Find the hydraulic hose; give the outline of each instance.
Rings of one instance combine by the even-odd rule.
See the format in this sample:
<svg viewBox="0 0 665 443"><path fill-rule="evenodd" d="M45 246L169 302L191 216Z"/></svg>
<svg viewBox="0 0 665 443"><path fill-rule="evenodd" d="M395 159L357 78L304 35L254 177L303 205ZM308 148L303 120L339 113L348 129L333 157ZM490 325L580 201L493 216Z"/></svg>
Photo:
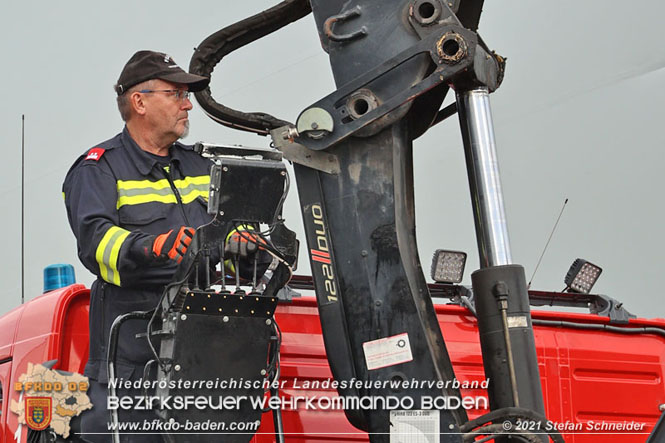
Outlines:
<svg viewBox="0 0 665 443"><path fill-rule="evenodd" d="M190 72L199 75L210 77L216 65L229 53L269 34L307 15L312 11L308 0L286 0L273 7L220 30L209 36L196 48L189 67ZM282 120L265 113L247 113L229 108L218 102L213 98L209 87L202 91L195 93L196 99L208 116L220 124L236 129L256 133L260 135L268 135L271 130L291 123Z"/></svg>

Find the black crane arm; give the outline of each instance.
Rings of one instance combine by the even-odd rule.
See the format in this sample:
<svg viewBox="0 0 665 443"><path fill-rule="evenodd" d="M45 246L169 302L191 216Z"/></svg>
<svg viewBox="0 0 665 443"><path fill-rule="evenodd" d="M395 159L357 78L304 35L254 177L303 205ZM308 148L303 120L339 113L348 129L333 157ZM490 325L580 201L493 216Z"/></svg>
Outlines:
<svg viewBox="0 0 665 443"><path fill-rule="evenodd" d="M313 12L322 46L329 55L337 90L305 109L293 125L262 114L246 114L211 103L210 90L195 95L208 114L221 124L262 134L270 133L275 146L293 161L326 350L333 375L340 383L339 394L345 397L412 399L415 404L401 409L428 409L428 419L440 430L440 442L462 442L461 427L468 420L464 409L440 410L423 407L425 398L461 397L458 389L448 383L456 378L437 320L416 248L412 141L449 111L438 110L450 88L455 88L466 147L473 145L465 119L474 119L459 93L477 90L486 95L501 84L505 60L488 49L476 32L483 3L477 0L313 0L289 1L215 33L198 48L190 67L195 74L208 75L225 54L298 18ZM523 406L543 413L532 328L524 316L524 325L508 333L527 337L518 345L524 356L516 359L518 367L524 360L526 390L512 382L513 391L502 392L510 383L506 371L491 372L505 363L503 344L482 345L486 368L502 391L489 387L492 409L517 405L517 391ZM370 432L371 442L389 441L392 423L400 417L386 408L346 408L347 417L354 426ZM522 305L511 298L527 291L512 284L519 267L513 267L500 274L507 282L501 295L509 297L508 314ZM496 307L489 285L487 306ZM335 167L321 166L329 160Z"/></svg>

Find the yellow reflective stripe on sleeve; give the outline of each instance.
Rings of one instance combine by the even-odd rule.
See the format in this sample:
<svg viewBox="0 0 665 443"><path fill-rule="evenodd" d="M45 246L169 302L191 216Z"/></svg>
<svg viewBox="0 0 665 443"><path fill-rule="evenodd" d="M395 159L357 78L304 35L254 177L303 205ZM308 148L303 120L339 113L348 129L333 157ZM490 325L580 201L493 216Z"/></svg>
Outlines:
<svg viewBox="0 0 665 443"><path fill-rule="evenodd" d="M183 204L187 204L192 202L192 201L196 200L197 197L201 197L205 199L206 201L208 200L209 192L207 185L205 190L206 191L204 191L197 189L191 190L189 193L185 194L181 194L181 199L183 203Z"/></svg>
<svg viewBox="0 0 665 443"><path fill-rule="evenodd" d="M179 191L184 205L192 202L198 197L202 197L207 201L209 193L210 176L208 175L201 176L186 177L183 179L175 180L174 184Z"/></svg>
<svg viewBox="0 0 665 443"><path fill-rule="evenodd" d="M145 203L155 202L159 202L167 204L173 204L177 203L175 195L169 190L170 194L165 195L155 194L157 193L131 196L127 196L119 195L118 199L117 208L119 208L125 205L135 205Z"/></svg>
<svg viewBox="0 0 665 443"><path fill-rule="evenodd" d="M177 200L167 179L161 179L156 181L142 180L117 181L117 187L118 195L117 208L126 205L134 205L153 202L169 204L176 204ZM207 200L209 191L210 176L204 175L175 180L174 184L181 197L183 204L190 203L200 196Z"/></svg>
<svg viewBox="0 0 665 443"><path fill-rule="evenodd" d="M117 189L120 190L129 190L127 191L142 189L152 189L156 190L163 189L170 189L169 183L167 179L161 179L156 181L144 180L130 180L126 181L120 180L117 181Z"/></svg>
<svg viewBox="0 0 665 443"><path fill-rule="evenodd" d="M118 259L121 246L130 232L117 226L113 226L108 229L99 243L97 248L95 257L100 269L100 275L104 280L117 286L121 285L120 275L118 269Z"/></svg>
<svg viewBox="0 0 665 443"><path fill-rule="evenodd" d="M235 267L232 260L231 259L228 259L224 260L224 265L225 269L229 271L234 277L235 273Z"/></svg>

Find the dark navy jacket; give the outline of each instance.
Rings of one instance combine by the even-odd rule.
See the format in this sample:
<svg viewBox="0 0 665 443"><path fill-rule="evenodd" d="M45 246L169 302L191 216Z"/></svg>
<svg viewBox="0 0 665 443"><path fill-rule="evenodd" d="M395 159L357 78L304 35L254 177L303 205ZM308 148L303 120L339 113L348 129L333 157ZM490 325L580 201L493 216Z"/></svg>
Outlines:
<svg viewBox="0 0 665 443"><path fill-rule="evenodd" d="M79 257L84 265L98 277L92 286L90 309L90 352L84 375L102 382L106 382L106 355L110 326L117 316L134 310L150 310L156 306L165 284L169 282L177 266L174 261L158 262L146 257L142 247L148 238L184 226L198 227L212 220L206 211L211 163L194 152L190 146L175 143L170 149L170 163L166 171L159 163L158 158L141 150L125 128L121 134L89 150L76 161L65 178L63 192L69 221L77 240ZM145 339L136 339L135 335L146 330L146 321L132 320L123 325L119 338L116 362L117 377L136 378L143 365L153 357Z"/></svg>

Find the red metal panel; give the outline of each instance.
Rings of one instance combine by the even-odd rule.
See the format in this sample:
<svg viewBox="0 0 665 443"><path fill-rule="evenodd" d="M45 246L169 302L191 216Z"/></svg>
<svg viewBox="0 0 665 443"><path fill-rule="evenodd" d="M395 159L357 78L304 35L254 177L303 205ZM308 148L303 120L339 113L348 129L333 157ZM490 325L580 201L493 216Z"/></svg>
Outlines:
<svg viewBox="0 0 665 443"><path fill-rule="evenodd" d="M10 403L8 395L12 388L10 378L12 363L10 360L0 364L0 418L7 417L10 411L9 407ZM6 438L6 421L1 419L0 420L0 441L11 441Z"/></svg>
<svg viewBox="0 0 665 443"><path fill-rule="evenodd" d="M665 404L665 338L652 334L624 335L615 333L536 326L535 333L540 370L548 417L554 422L587 425L591 420L612 422L635 421L646 425L644 431L609 435L598 433L564 433L567 443L612 442L643 442L659 416L658 405ZM87 357L87 320L89 291L79 284L41 296L0 318L0 356L13 357L12 380L25 371L28 362L35 363L58 357L60 368L80 372ZM323 382L331 378L323 344L317 309L313 298L306 297L279 307L275 318L283 331L282 360L282 379L287 383L280 394L288 401L298 397L336 397L336 391L328 386L311 387L313 382ZM485 379L475 318L463 308L452 305L440 305L435 307L459 382ZM284 424L289 441L308 442L328 442L367 441L367 436L350 425L341 410L315 410L307 408L300 402L296 411L284 411ZM535 311L533 318L595 324L607 324L607 318L584 314ZM16 427L15 416L5 410L13 393L6 386L2 415L10 422L4 431L5 441L11 441ZM273 441L271 414L267 413L263 418L262 426L252 441L264 443ZM630 327L665 327L665 320L639 320L630 321ZM464 396L486 395L482 389L462 390ZM469 416L474 417L486 411L469 410Z"/></svg>
<svg viewBox="0 0 665 443"><path fill-rule="evenodd" d="M6 314L0 317L0 361L9 358L13 355L13 350L17 326L19 322L25 305L23 305L18 307Z"/></svg>
<svg viewBox="0 0 665 443"><path fill-rule="evenodd" d="M56 368L70 370L69 363L74 364L73 371L78 371L83 357L87 360L88 337L87 306L89 302L89 291L84 285L75 284L39 296L21 306L8 314L10 316L20 315L20 320L16 325L11 354L12 361L11 380L15 381L27 371L28 363L41 363L54 359L60 360ZM13 441L18 422L15 414L10 413L5 416L7 425L3 436L6 441ZM19 401L19 394L12 389L6 392L4 402L9 403L12 399ZM0 327L4 326L5 317L0 318ZM23 426L22 442L27 432Z"/></svg>
<svg viewBox="0 0 665 443"><path fill-rule="evenodd" d="M65 312L63 320L62 332L60 342L60 347L57 358L59 362L57 367L73 372L82 373L88 358L89 342L88 344L89 332L88 324L89 304L89 290L77 292L75 296L71 298L67 306L63 307Z"/></svg>
<svg viewBox="0 0 665 443"><path fill-rule="evenodd" d="M537 326L535 332L540 370L548 417L555 423L571 427L582 426L581 433L563 431L568 443L607 442L643 442L659 417L658 405L665 403L665 385L662 378L665 368L665 340L660 336L645 334L633 335ZM303 389L304 382L322 381L331 377L324 352L315 302L311 299L301 299L288 306L280 307L276 318L284 334L282 353L282 379L287 381L287 386L280 394L286 398L297 396L337 396L334 390ZM480 381L485 379L480 350L476 321L465 309L457 306L445 305L436 307L440 325L459 381ZM366 435L352 428L341 411L317 411L303 409L284 413L285 428L289 440L306 442L367 441ZM643 431L609 435L588 429L590 420L617 423L634 421L645 425ZM608 324L607 318L584 314L536 311L533 318L588 323ZM259 433L253 441L262 443L272 441L272 416L265 413ZM657 326L661 328L665 326L663 320L631 320L631 327ZM487 395L482 389L463 390L462 396ZM468 410L469 416L473 418L488 411L482 410Z"/></svg>

